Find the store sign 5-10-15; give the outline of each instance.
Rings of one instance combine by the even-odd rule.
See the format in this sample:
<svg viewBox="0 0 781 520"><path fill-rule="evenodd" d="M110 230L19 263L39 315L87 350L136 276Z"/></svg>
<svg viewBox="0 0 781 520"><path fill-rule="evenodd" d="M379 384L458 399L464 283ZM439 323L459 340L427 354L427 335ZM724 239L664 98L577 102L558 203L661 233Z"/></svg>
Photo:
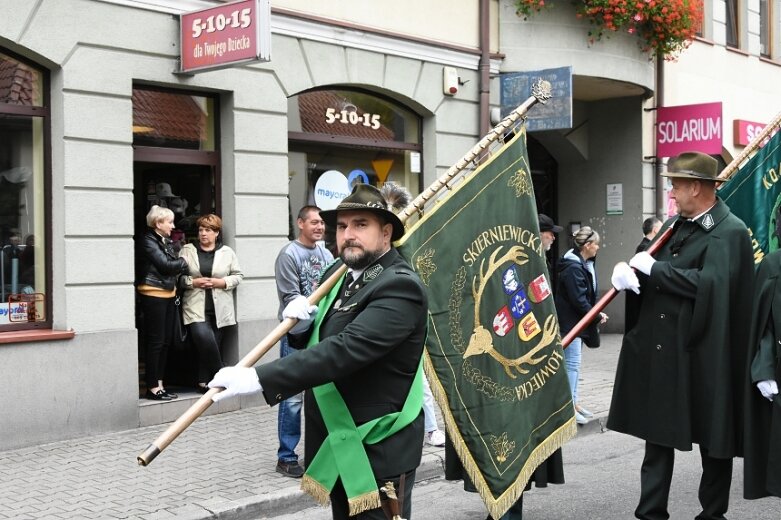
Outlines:
<svg viewBox="0 0 781 520"><path fill-rule="evenodd" d="M270 0L241 0L180 15L180 73L190 73L227 67L249 61L270 61Z"/></svg>
<svg viewBox="0 0 781 520"><path fill-rule="evenodd" d="M245 8L240 11L234 10L227 16L220 14L209 16L204 21L200 18L193 19L192 24L193 38L198 38L201 34L201 32L212 33L216 31L223 31L226 27L239 28L247 28L252 22L251 14L252 8Z"/></svg>
<svg viewBox="0 0 781 520"><path fill-rule="evenodd" d="M344 110L338 111L333 108L328 108L325 113L325 120L327 124L332 124L337 123L356 125L362 124L363 126L372 128L373 129L379 129L381 125L380 120L380 114L368 114L370 113L359 114L355 111L351 110Z"/></svg>

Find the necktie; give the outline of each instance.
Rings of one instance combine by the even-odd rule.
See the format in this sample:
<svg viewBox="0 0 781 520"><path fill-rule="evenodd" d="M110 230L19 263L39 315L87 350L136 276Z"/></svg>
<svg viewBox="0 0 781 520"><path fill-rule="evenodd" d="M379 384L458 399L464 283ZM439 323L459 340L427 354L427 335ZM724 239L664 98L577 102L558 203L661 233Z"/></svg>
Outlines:
<svg viewBox="0 0 781 520"><path fill-rule="evenodd" d="M350 272L348 272L345 277L342 287L342 301L350 296L350 292L349 288L352 284L354 280L353 279L353 274Z"/></svg>

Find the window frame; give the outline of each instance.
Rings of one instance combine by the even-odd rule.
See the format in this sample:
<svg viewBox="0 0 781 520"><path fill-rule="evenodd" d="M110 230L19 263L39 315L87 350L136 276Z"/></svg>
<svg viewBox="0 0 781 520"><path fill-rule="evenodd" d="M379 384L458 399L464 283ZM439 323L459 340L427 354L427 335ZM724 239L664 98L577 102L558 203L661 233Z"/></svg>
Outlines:
<svg viewBox="0 0 781 520"><path fill-rule="evenodd" d="M741 49L742 42L744 41L742 26L742 22L744 18L743 5L740 0L724 0L725 10L725 47L732 49ZM734 5L734 38L734 42L730 42L730 7Z"/></svg>
<svg viewBox="0 0 781 520"><path fill-rule="evenodd" d="M0 333L37 329L52 329L53 321L52 294L54 290L52 283L52 187L51 114L50 71L41 65L22 56L5 47L0 46L0 52L38 71L42 76L42 106L25 106L0 102L0 115L37 117L43 119L43 188L44 228L46 236L44 247L39 250L43 253L44 264L45 293L44 291L45 319L39 322L28 322L0 325Z"/></svg>
<svg viewBox="0 0 781 520"><path fill-rule="evenodd" d="M291 100L305 94L315 92L346 91L375 98L389 105L395 110L407 112L415 118L416 130L418 137L416 143L400 141L390 141L367 138L352 137L334 134L298 131L288 131L287 135L289 152L297 152L301 147L309 145L320 146L335 146L346 149L355 148L365 148L398 152L417 152L421 158L421 169L416 187L417 193L422 193L424 189L424 182L422 165L424 144L424 117L410 106L397 99L380 92L351 85L334 84L312 88L291 95L288 99Z"/></svg>
<svg viewBox="0 0 781 520"><path fill-rule="evenodd" d="M186 89L156 86L138 82L133 82L132 89L142 90L188 96L208 97L212 100L215 150L210 151L158 146L151 146L143 144L133 144L133 164L141 162L207 166L212 168L214 176L215 211L222 216L221 139L221 97L218 93Z"/></svg>

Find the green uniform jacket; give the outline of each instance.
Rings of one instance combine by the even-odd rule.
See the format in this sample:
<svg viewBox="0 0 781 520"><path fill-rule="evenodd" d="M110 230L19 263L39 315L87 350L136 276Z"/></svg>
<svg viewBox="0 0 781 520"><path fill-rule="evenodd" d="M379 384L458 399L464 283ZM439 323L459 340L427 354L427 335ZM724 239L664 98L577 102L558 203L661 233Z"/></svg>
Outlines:
<svg viewBox="0 0 781 520"><path fill-rule="evenodd" d="M256 368L267 402L273 405L306 389L329 382L334 382L357 425L402 409L419 366L424 347L428 310L427 296L422 282L394 248L364 271L360 288L356 290L336 308L336 301L327 312L320 326L320 343ZM423 442L423 410L417 419L394 435L376 444L365 446L376 478L394 477L412 470L420 464ZM307 391L305 397L305 460L310 462L328 434L313 392ZM291 346L300 347L308 342L309 333L303 337L291 338ZM339 260L323 273L323 279L327 278L343 263ZM367 281L378 269L381 274Z"/></svg>
<svg viewBox="0 0 781 520"><path fill-rule="evenodd" d="M747 346L750 324L753 277L754 271L752 249L746 226L719 199L714 207L695 221L683 221L659 253L648 277L641 276L641 307L637 325L625 335L619 359L607 428L638 437L654 444L689 451L695 443L708 450L710 457L729 458L742 454L742 404ZM667 221L659 235L679 218L675 217Z"/></svg>
<svg viewBox="0 0 781 520"><path fill-rule="evenodd" d="M744 498L755 499L770 495L781 496L781 399L777 396L772 403L763 397L755 385L758 380L774 379L781 383L781 368L778 361L781 354L781 302L781 249L766 256L760 265L757 273L753 320L747 365L747 381L745 411L745 453L744 476ZM751 377L752 364L756 359L754 377Z"/></svg>

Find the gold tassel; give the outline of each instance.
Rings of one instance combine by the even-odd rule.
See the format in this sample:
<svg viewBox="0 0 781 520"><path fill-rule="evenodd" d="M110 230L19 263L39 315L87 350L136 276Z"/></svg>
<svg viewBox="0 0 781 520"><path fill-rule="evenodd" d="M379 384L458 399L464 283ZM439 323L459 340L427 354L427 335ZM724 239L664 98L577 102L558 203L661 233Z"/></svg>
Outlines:
<svg viewBox="0 0 781 520"><path fill-rule="evenodd" d="M542 442L530 455L514 484L509 487L498 499L494 499L492 494L476 463L472 457L461 436L449 407L446 394L436 374L427 351L424 350L424 367L432 392L443 414L451 440L465 470L487 507L493 518L499 518L521 497L528 482L536 468L558 449L577 434L577 426L574 416ZM569 400L565 406L573 406ZM458 436L452 433L458 431Z"/></svg>
<svg viewBox="0 0 781 520"><path fill-rule="evenodd" d="M375 490L358 496L348 499L349 511L349 516L354 516L366 511L379 508L381 507L379 492Z"/></svg>
<svg viewBox="0 0 781 520"><path fill-rule="evenodd" d="M330 498L329 491L317 481L305 473L301 483L301 489L313 497L320 505L325 506L330 505Z"/></svg>

